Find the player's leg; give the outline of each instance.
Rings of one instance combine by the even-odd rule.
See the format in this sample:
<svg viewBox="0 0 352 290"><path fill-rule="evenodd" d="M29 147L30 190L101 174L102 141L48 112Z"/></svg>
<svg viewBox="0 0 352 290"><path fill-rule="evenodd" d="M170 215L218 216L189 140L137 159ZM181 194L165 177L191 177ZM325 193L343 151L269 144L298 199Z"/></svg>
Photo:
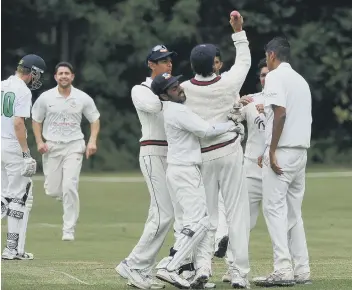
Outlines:
<svg viewBox="0 0 352 290"><path fill-rule="evenodd" d="M310 271L308 250L301 209L305 190L305 170L307 158L306 152L304 151L301 157L301 162L297 169L297 173L294 180L289 186L287 198L288 210L288 242L294 265L294 275L296 283L303 284L311 283L310 278Z"/></svg>
<svg viewBox="0 0 352 290"><path fill-rule="evenodd" d="M220 171L220 185L224 200L229 228L229 248L233 256L233 261L230 266L231 274L231 282L234 287L246 287L249 285L247 277L250 269L249 264L249 255L248 251L249 243L250 224L248 192L245 177L243 165L243 152L241 146L238 144L238 150L234 153L220 159L223 165Z"/></svg>
<svg viewBox="0 0 352 290"><path fill-rule="evenodd" d="M26 205L29 193L31 183L30 178L21 176L21 171L23 164L23 157L20 149L15 146L13 148L9 148L5 154L5 159L9 159L3 163L3 169L5 170L8 180L8 186L3 196L8 202L7 218L8 227L7 240L7 244L3 252L2 257L3 259L12 260L24 260L33 259L33 255L29 253L25 253L24 250L25 237L29 212L27 212ZM20 246L21 253L18 252Z"/></svg>
<svg viewBox="0 0 352 290"><path fill-rule="evenodd" d="M116 270L122 277L127 278L137 287L146 287L154 283L149 279L144 279L149 275L154 264L158 253L162 246L174 218L173 202L170 196L166 183L166 170L167 166L165 157L159 156L145 156L139 158L140 167L147 185L150 196L150 205L147 220L141 237L137 244L133 249L129 256L116 267Z"/></svg>
<svg viewBox="0 0 352 290"><path fill-rule="evenodd" d="M214 252L215 244L215 236L219 223L219 195L218 168L218 163L216 159L211 161L205 162L201 166L201 171L204 182L207 209L209 217L210 226L205 236L204 240L206 246L202 252L198 252L196 269L201 269L197 272L203 273L203 276L206 271L210 277L212 274L212 260Z"/></svg>
<svg viewBox="0 0 352 290"><path fill-rule="evenodd" d="M1 162L1 219L7 217L8 207L9 202L9 198L6 198L7 194L8 184L8 180L7 173L5 167L5 163Z"/></svg>
<svg viewBox="0 0 352 290"><path fill-rule="evenodd" d="M167 172L167 182L170 192L175 195L177 200L181 206L183 211L182 221L183 228L175 244L174 248L176 252L172 257L168 257L161 260L157 267L158 269L157 277L176 286L189 287L190 285L187 280L182 279L177 272L191 252L197 248L195 255L204 247L202 241L206 232L209 227L209 220L207 212L204 187L201 174L199 170L196 166L179 166L169 165ZM172 281L176 278L176 282Z"/></svg>
<svg viewBox="0 0 352 290"><path fill-rule="evenodd" d="M218 211L218 227L215 234L215 249L214 256L219 258L223 258L225 255L227 250L228 244L228 227L226 217L225 207L223 198L221 192L219 192Z"/></svg>
<svg viewBox="0 0 352 290"><path fill-rule="evenodd" d="M277 160L282 169L285 174L278 175L270 168L268 152L265 153L262 172L263 172L263 212L273 246L274 256L274 271L264 279L258 278L254 279L257 286L287 286L294 285L294 281L291 257L288 244L288 234L287 230L288 222L287 193L289 186L293 179L297 165L296 156L293 156L287 153L286 149L277 149L276 154Z"/></svg>
<svg viewBox="0 0 352 290"><path fill-rule="evenodd" d="M44 188L46 195L61 200L63 192L62 191L63 166L64 155L60 154L60 150L59 145L49 144L49 152L42 155L42 159L43 171L45 179L44 184Z"/></svg>
<svg viewBox="0 0 352 290"><path fill-rule="evenodd" d="M63 162L62 166L63 176L62 182L63 204L63 233L62 240L66 241L70 241L74 240L74 235L75 229L79 215L80 208L80 204L78 191L79 183L79 178L81 170L83 158L83 153L79 152L72 152L68 151L68 155L65 156Z"/></svg>

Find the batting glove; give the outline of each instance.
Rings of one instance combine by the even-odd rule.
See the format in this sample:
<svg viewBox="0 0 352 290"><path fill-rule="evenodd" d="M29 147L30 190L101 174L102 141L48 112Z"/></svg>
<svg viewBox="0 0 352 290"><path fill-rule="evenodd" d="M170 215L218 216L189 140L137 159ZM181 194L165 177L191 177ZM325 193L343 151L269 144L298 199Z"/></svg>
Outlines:
<svg viewBox="0 0 352 290"><path fill-rule="evenodd" d="M23 157L24 163L23 167L21 171L21 175L25 177L32 177L36 172L37 162L30 156L30 152L29 151L27 152L23 152Z"/></svg>

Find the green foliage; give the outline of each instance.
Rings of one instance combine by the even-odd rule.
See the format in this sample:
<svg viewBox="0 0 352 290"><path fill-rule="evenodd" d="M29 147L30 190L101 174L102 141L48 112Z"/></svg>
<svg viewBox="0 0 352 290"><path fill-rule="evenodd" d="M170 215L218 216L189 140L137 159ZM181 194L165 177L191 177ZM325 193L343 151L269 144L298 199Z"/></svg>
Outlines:
<svg viewBox="0 0 352 290"><path fill-rule="evenodd" d="M193 75L189 64L189 54L193 46L202 42L213 42L220 47L226 69L234 62L235 52L230 36L232 32L229 23L229 13L235 9L240 11L244 17L245 27L250 43L253 66L242 89L242 94L254 92L257 83L256 64L264 55L263 46L275 35L285 35L289 39L292 49L292 66L306 78L311 87L313 99L313 139L330 138L337 154L328 154L313 142L312 161L322 162L337 158L338 153L351 146L352 116L352 85L351 78L352 56L352 8L322 3L318 6L311 0L220 1L156 0L145 1L135 0L84 0L12 0L3 2L3 22L7 24L3 34L3 79L12 73L19 58L26 53L37 53L45 59L49 68L43 90L55 85L52 75L55 64L61 60L67 60L73 63L76 69L75 86L85 91L94 98L101 113L101 131L98 147L98 154L84 164L84 170L122 170L138 167L139 138L141 134L139 122L129 96L132 86L143 81L148 73L144 63L148 51L152 46L163 43L180 54L174 63L174 73L182 73L186 78ZM32 153L36 151L32 132L28 130ZM84 131L87 139L89 135L89 124L84 122Z"/></svg>

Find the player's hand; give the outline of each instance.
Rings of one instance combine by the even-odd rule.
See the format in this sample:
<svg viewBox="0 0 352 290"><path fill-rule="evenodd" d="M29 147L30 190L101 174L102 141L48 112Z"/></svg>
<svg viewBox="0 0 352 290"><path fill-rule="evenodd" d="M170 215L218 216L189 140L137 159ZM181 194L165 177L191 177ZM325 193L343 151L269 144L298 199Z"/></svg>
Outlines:
<svg viewBox="0 0 352 290"><path fill-rule="evenodd" d="M277 161L276 157L275 152L269 151L269 153L270 165L273 171L278 175L282 175L283 173L282 169L279 166L277 162Z"/></svg>
<svg viewBox="0 0 352 290"><path fill-rule="evenodd" d="M43 142L37 144L37 148L38 152L40 152L42 154L47 153L49 149L47 144Z"/></svg>
<svg viewBox="0 0 352 290"><path fill-rule="evenodd" d="M259 113L263 113L264 115L264 105L262 104L258 104L257 103L256 108Z"/></svg>
<svg viewBox="0 0 352 290"><path fill-rule="evenodd" d="M257 162L259 167L262 168L263 166L263 155L262 155L258 157Z"/></svg>
<svg viewBox="0 0 352 290"><path fill-rule="evenodd" d="M252 97L250 96L244 95L246 96L242 96L239 101L243 106L245 106L254 101Z"/></svg>
<svg viewBox="0 0 352 290"><path fill-rule="evenodd" d="M24 162L23 167L21 170L21 175L25 177L31 177L36 173L36 169L37 165L36 160L35 160L30 156L30 152L29 151L27 152L23 152L23 160Z"/></svg>
<svg viewBox="0 0 352 290"><path fill-rule="evenodd" d="M97 150L97 147L95 142L93 142L89 141L87 145L86 152L86 158L89 159L89 157L95 154Z"/></svg>
<svg viewBox="0 0 352 290"><path fill-rule="evenodd" d="M236 18L232 16L231 15L230 20L229 22L235 33L238 32L242 31L243 22L243 18L240 14L240 17L236 17Z"/></svg>

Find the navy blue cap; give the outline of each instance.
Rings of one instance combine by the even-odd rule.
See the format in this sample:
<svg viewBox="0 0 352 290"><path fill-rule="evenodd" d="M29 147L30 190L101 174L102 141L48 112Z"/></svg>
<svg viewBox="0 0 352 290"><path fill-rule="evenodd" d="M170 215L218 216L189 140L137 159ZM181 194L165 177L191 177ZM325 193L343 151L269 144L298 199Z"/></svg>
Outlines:
<svg viewBox="0 0 352 290"><path fill-rule="evenodd" d="M163 73L158 75L153 79L152 85L151 83L151 88L154 93L154 94L159 95L165 92L168 88L179 80L182 76L183 75L175 76L170 75L172 74L167 73Z"/></svg>
<svg viewBox="0 0 352 290"><path fill-rule="evenodd" d="M164 58L177 56L177 53L173 51L169 51L165 45L157 45L151 49L146 59L146 63L148 64L148 61L152 61L155 62Z"/></svg>
<svg viewBox="0 0 352 290"><path fill-rule="evenodd" d="M211 44L201 44L194 47L191 52L190 58L191 64L195 65L200 64L202 64L206 66L213 67L214 61L214 59L217 53L217 49L215 45Z"/></svg>

